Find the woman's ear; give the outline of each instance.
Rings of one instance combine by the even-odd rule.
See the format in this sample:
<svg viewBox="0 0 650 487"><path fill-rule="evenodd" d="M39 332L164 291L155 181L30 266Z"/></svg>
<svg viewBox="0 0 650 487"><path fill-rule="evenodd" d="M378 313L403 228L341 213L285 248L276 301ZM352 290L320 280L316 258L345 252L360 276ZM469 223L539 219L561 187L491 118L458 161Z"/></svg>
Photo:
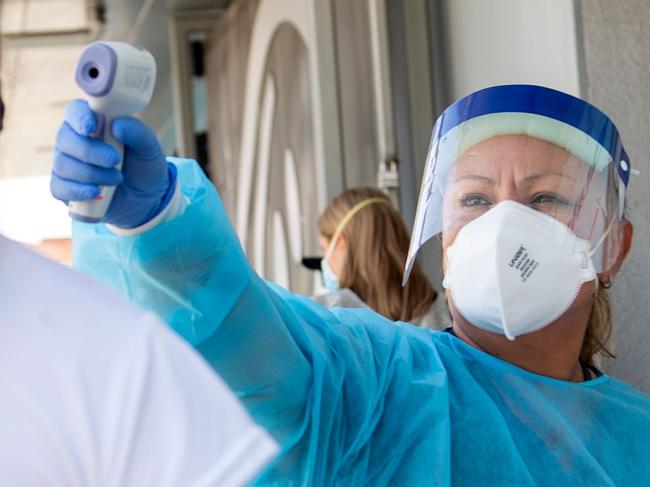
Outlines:
<svg viewBox="0 0 650 487"><path fill-rule="evenodd" d="M620 227L621 237L619 253L611 267L607 270L599 274L599 281L604 284L610 283L615 277L631 249L634 231L632 223L627 220L623 220Z"/></svg>
<svg viewBox="0 0 650 487"><path fill-rule="evenodd" d="M346 253L347 255L348 247L348 243L346 237L342 234L341 234L336 245L336 249L340 252Z"/></svg>

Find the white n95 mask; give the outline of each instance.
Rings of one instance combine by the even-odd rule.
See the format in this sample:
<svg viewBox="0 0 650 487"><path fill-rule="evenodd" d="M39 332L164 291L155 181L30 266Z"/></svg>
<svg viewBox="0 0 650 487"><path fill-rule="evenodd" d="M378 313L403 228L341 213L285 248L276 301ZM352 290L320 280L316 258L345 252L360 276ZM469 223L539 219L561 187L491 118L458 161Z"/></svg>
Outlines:
<svg viewBox="0 0 650 487"><path fill-rule="evenodd" d="M582 285L598 278L591 258L594 252L589 241L579 238L565 225L554 218L513 201L504 201L464 226L458 233L454 242L446 251L446 269L443 285L448 290L457 309L470 323L484 330L505 335L511 341L518 336L538 330L552 323L567 311L576 298ZM601 244L608 232L595 247Z"/></svg>

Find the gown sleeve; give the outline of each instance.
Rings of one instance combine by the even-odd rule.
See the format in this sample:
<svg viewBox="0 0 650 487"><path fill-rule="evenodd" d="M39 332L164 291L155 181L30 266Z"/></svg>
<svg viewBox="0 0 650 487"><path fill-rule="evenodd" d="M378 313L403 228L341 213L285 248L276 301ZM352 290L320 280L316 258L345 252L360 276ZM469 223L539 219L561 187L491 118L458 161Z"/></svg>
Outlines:
<svg viewBox="0 0 650 487"><path fill-rule="evenodd" d="M400 328L368 310L328 310L306 298L293 295L261 279L250 267L215 189L194 161L177 161L181 190L189 202L182 214L139 235L119 237L104 226L75 222L73 230L73 260L76 268L108 284L145 309L151 310L196 348L237 394L256 421L268 430L283 448L275 473L283 478L299 478L300 482L322 480L327 473L338 472L348 480L372 478L372 469L380 471L401 454L393 443L394 434L405 433L400 421L382 422L382 415L389 409L406 413L414 407L408 391L414 355Z"/></svg>

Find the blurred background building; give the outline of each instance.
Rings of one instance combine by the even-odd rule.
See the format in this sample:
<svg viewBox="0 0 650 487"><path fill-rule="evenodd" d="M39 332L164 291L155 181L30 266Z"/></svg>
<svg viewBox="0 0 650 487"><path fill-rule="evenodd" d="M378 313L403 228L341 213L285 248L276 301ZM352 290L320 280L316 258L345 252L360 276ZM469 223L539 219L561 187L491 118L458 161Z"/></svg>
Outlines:
<svg viewBox="0 0 650 487"><path fill-rule="evenodd" d="M618 125L633 163L643 174L632 182L629 214L636 227L635 246L615 286L617 359L607 371L650 392L650 208L648 117L650 113L650 3L644 0L374 0L2 0L0 4L2 88L7 107L4 131L0 137L0 232L38 246L61 260L69 259L66 243L70 233L65 208L45 197L53 142L65 103L80 94L73 81L75 62L85 44L99 38L135 42L151 51L159 63L155 96L142 118L155 128L167 153L197 158L217 186L253 265L262 275L306 295L313 291L315 275L300 265L302 256L318 255L316 218L328 200L346 187L387 183L407 223L412 221L431 129L438 114L451 101L481 87L502 83L538 83L584 97L608 113ZM436 288L440 289L439 249L433 241L421 257Z"/></svg>

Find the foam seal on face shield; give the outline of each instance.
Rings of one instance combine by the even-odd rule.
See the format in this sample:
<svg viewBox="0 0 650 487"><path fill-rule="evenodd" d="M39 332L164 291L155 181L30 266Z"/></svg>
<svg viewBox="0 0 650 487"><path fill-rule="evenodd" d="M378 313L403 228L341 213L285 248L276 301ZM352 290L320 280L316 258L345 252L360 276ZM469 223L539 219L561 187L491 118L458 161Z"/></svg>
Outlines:
<svg viewBox="0 0 650 487"><path fill-rule="evenodd" d="M536 114L518 113L509 112L483 115L455 127L446 134L445 138L456 139L462 142L457 150L460 155L473 146L494 136L518 134L531 136L554 144L565 149L571 154L593 166L601 173L612 161L612 157L602 145L590 136L566 123Z"/></svg>

